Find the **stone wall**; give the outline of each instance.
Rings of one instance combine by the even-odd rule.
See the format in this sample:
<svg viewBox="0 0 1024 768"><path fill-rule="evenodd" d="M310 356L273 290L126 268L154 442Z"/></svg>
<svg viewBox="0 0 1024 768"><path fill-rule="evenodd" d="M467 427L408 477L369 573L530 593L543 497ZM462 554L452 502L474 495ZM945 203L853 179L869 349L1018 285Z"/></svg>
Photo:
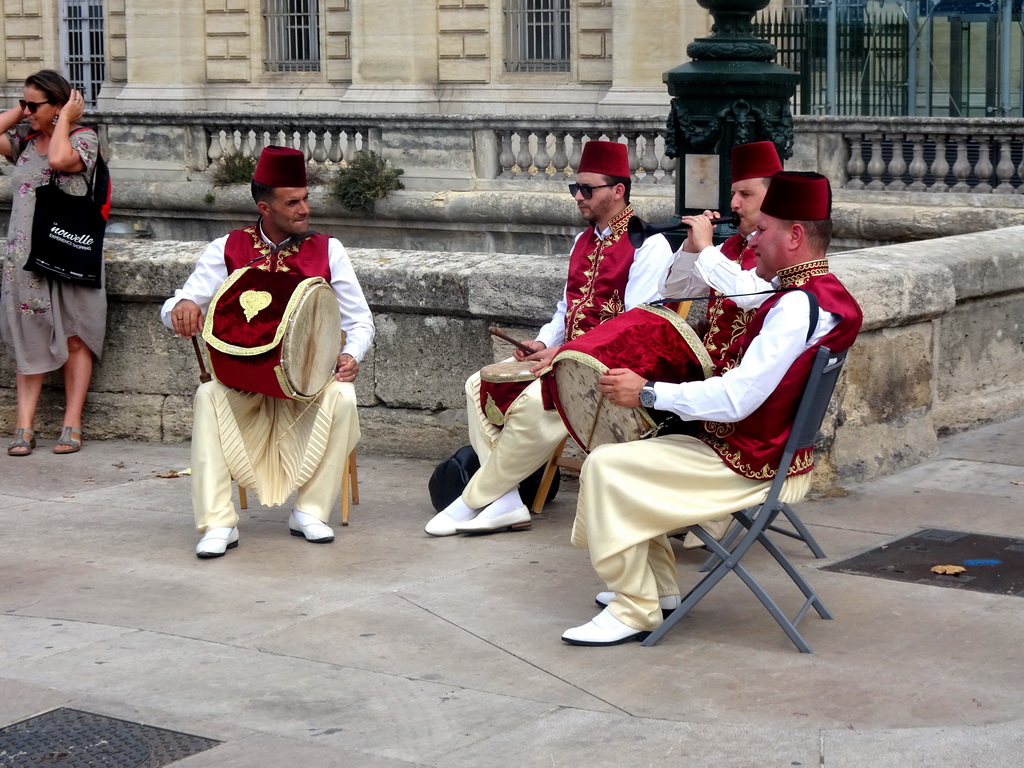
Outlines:
<svg viewBox="0 0 1024 768"><path fill-rule="evenodd" d="M939 435L1024 414L1024 226L1009 229L843 253L832 257L833 268L864 306L865 324L857 345L853 348L819 447L818 488L822 490L893 472L933 455ZM548 318L563 286L564 257L472 253L350 249L351 258L376 318L378 336L357 381L365 452L440 459L467 442L462 384L467 375L484 364L507 356L510 348L487 333L496 322L518 337L529 338ZM121 438L179 443L190 438L191 395L199 378L192 346L161 326L157 315L161 302L184 280L205 243L109 239L108 244L109 320L106 355L96 370L86 413L86 439ZM37 426L45 433L57 434L63 398L59 374L52 374L44 393ZM14 429L13 365L5 358L0 365L0 430Z"/></svg>

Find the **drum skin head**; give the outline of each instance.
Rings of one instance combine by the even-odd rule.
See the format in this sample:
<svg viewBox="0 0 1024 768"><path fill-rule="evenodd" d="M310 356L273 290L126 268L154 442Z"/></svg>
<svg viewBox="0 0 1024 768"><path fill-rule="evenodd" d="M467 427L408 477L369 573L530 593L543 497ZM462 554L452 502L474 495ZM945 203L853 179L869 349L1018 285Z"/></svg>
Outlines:
<svg viewBox="0 0 1024 768"><path fill-rule="evenodd" d="M342 341L341 318L337 300L333 291L328 285L321 283L309 287L301 299L284 339L281 357L281 364L290 385L297 394L306 397L314 397L324 390L333 378Z"/></svg>

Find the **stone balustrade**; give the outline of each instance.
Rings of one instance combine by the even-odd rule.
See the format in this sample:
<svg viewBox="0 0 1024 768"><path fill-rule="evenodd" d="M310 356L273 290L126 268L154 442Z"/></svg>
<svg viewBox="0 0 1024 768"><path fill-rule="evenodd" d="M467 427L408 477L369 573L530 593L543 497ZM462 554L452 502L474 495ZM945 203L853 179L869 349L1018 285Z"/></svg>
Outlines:
<svg viewBox="0 0 1024 768"><path fill-rule="evenodd" d="M180 173L202 171L231 154L254 158L268 144L284 144L302 150L313 164L342 165L364 149L379 152L407 171L414 187L439 189L484 188L492 181L531 183L571 180L585 139L601 138L625 142L636 183L672 194L678 160L665 155L665 120L651 117L557 118L474 116L401 116L355 115L271 116L206 113L189 115L103 114L94 115L102 130L114 168L128 173L146 171L146 160L160 161L178 153ZM921 117L845 118L801 116L794 118L796 154L793 160L803 170L821 170L837 189L873 192L923 191L1019 194L1024 187L1024 119L932 118ZM825 144L828 157L810 151ZM147 146L144 139L147 134L158 140ZM458 178L460 185L441 184ZM807 168L808 159L821 167Z"/></svg>
<svg viewBox="0 0 1024 768"><path fill-rule="evenodd" d="M939 435L1024 414L1024 254L1020 247L1024 226L1008 229L842 253L832 257L832 266L863 305L866 325L851 353L819 445L817 487L824 489L890 473L933 455ZM518 338L530 338L547 319L564 285L565 256L350 248L353 264L375 315L377 332L372 352L363 363L357 386L365 452L439 459L467 442L463 381L473 370L509 354L509 347L487 333L495 322ZM109 238L107 245L110 306L106 355L95 371L86 412L86 440L117 438L177 442L190 438L191 395L199 378L192 346L159 324L158 311L163 299L185 280L205 243ZM57 434L63 391L58 373L50 375L40 404L38 427L45 434ZM13 366L6 356L0 364L0 431L13 429L15 401Z"/></svg>

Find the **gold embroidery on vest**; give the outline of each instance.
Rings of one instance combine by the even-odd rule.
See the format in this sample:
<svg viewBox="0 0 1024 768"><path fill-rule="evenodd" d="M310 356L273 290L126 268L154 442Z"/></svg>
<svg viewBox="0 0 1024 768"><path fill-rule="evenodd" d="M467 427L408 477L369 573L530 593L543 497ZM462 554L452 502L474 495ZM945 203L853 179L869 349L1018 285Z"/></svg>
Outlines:
<svg viewBox="0 0 1024 768"><path fill-rule="evenodd" d="M811 278L823 276L829 274L829 264L827 259L819 259L788 267L778 271L777 275L782 288L790 288L802 286L808 282Z"/></svg>
<svg viewBox="0 0 1024 768"><path fill-rule="evenodd" d="M266 272L292 272L290 267L285 260L299 251L306 238L304 237L275 252L274 248L259 235L257 224L243 230L252 236L254 250L262 256L263 260L259 263L252 263L248 265Z"/></svg>
<svg viewBox="0 0 1024 768"><path fill-rule="evenodd" d="M611 233L605 238L598 240L594 251L586 257L591 267L583 271L584 281L580 297L572 301L566 311L566 340L573 340L583 333L581 326L585 318L584 311L595 304L596 284L605 248L614 244L626 233L629 219L633 216L633 208L628 206L609 222ZM618 291L598 308L600 322L620 314L624 309L624 302L618 295Z"/></svg>

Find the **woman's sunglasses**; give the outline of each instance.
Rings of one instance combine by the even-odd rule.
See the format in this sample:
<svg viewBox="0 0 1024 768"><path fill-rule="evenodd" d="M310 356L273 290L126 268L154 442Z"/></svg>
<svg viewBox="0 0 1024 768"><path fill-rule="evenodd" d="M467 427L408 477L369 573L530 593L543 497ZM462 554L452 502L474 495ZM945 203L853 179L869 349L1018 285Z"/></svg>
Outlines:
<svg viewBox="0 0 1024 768"><path fill-rule="evenodd" d="M567 185L571 195L575 197L577 193L581 193L584 199L588 200L592 198L594 190L597 189L616 186L614 184L594 185L580 184L575 183Z"/></svg>
<svg viewBox="0 0 1024 768"><path fill-rule="evenodd" d="M38 102L31 102L21 99L19 103L22 109L28 108L30 113L35 114L40 106L55 103L50 100Z"/></svg>

